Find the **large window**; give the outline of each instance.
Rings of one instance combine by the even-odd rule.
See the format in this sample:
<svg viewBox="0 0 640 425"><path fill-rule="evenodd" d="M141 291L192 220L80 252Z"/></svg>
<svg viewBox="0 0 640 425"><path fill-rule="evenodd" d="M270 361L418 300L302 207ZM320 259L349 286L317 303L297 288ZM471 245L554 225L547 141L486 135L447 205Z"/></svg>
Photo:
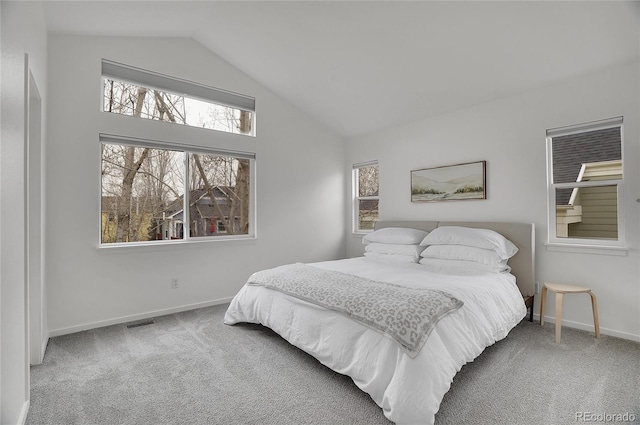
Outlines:
<svg viewBox="0 0 640 425"><path fill-rule="evenodd" d="M255 202L254 183L255 155L251 153L233 152L191 145L184 140L174 144L102 134L101 139L101 195L100 244L104 246L157 243L174 240L247 238L255 235L253 206ZM174 123L245 135L255 135L255 98L102 59L103 98L102 111L134 117Z"/></svg>
<svg viewBox="0 0 640 425"><path fill-rule="evenodd" d="M144 140L123 138L101 134L101 215L100 240L102 245L119 244L145 243L175 240L230 238L246 238L254 235L253 203L255 198L253 182L255 155L250 153L229 152L203 149L186 145L172 145Z"/></svg>
<svg viewBox="0 0 640 425"><path fill-rule="evenodd" d="M255 99L250 97L133 67L103 60L102 65L103 87L103 111L135 117L169 122L238 134L254 135Z"/></svg>
<svg viewBox="0 0 640 425"><path fill-rule="evenodd" d="M623 175L622 143L623 135L623 118L620 117L606 120L547 130L549 230L549 242L559 244L624 246L624 224L621 212Z"/></svg>
<svg viewBox="0 0 640 425"><path fill-rule="evenodd" d="M353 182L354 204L353 210L354 224L354 232L365 232L372 231L375 223L378 219L379 189L379 171L377 162L369 162L367 163L357 164L353 166Z"/></svg>

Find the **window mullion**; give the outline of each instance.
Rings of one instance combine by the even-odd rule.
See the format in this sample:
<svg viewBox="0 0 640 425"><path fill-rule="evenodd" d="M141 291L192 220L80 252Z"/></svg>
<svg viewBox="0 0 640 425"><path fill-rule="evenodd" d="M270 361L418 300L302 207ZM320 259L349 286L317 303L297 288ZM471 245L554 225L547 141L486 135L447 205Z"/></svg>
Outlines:
<svg viewBox="0 0 640 425"><path fill-rule="evenodd" d="M588 187L611 186L620 184L623 181L619 179L615 179L613 180L593 180L578 182L558 183L554 183L550 186L557 189L566 189Z"/></svg>
<svg viewBox="0 0 640 425"><path fill-rule="evenodd" d="M184 171L183 200L183 227L184 231L183 240L189 240L191 232L190 229L191 224L190 201L190 195L189 191L190 183L189 178L190 174L189 165L189 152L183 152L183 167Z"/></svg>

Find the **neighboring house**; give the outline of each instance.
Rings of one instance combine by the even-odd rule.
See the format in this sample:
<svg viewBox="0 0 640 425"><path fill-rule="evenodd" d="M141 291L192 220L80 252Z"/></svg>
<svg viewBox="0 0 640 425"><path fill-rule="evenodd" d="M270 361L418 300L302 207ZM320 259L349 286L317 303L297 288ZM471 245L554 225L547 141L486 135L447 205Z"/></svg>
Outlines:
<svg viewBox="0 0 640 425"><path fill-rule="evenodd" d="M232 206L229 200L235 195L233 189L228 187L214 187L214 194L218 207L216 207L204 189L191 190L189 194L190 206L190 228L191 236L212 236L230 233L237 233L239 229L240 217L239 206L235 206L234 218L233 222L228 222ZM156 212L154 213L144 198L134 198L132 204L131 219L132 231L138 241L170 239L182 239L184 235L184 197L180 196L163 208L155 208ZM102 223L102 243L112 243L116 241L116 236L119 205L119 196L103 196L101 201ZM223 218L234 227L231 232L226 228Z"/></svg>
<svg viewBox="0 0 640 425"><path fill-rule="evenodd" d="M190 208L190 232L192 237L203 236L212 236L229 233L237 233L240 221L240 215L239 207L235 207L235 212L231 212L232 206L229 200L236 195L232 188L216 186L213 191L217 207L204 189L191 190L189 194ZM157 239L180 239L184 237L184 203L183 196L179 196L176 200L169 204L160 217L155 217L154 221L157 232ZM222 216L229 221L229 215L233 213L233 229L226 229Z"/></svg>
<svg viewBox="0 0 640 425"><path fill-rule="evenodd" d="M554 139L553 153L554 165L554 181L562 183L617 179L621 178L622 172L620 133L619 128L614 128L561 137ZM557 190L556 195L556 233L558 237L609 238L616 239L618 235L617 186L599 186Z"/></svg>
<svg viewBox="0 0 640 425"><path fill-rule="evenodd" d="M359 207L359 229L366 230L373 230L375 223L379 218L378 209L378 205L379 201L376 199L366 199L360 200Z"/></svg>

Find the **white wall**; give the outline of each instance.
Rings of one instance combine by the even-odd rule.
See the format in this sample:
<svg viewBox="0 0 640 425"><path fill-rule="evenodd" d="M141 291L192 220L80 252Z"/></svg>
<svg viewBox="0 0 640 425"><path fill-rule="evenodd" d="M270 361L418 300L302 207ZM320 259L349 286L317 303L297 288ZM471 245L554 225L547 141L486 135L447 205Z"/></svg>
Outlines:
<svg viewBox="0 0 640 425"><path fill-rule="evenodd" d="M1 22L2 62L0 176L0 311L1 315L0 340L0 423L9 425L23 423L26 418L29 398L29 370L28 360L25 258L25 122L25 53L29 54L29 65L42 97L46 99L46 31L42 6L39 2L12 2L2 1L1 6Z"/></svg>
<svg viewBox="0 0 640 425"><path fill-rule="evenodd" d="M46 216L49 329L56 335L105 324L229 300L240 288L253 271L286 263L327 260L344 257L347 229L343 220L345 212L344 167L344 141L190 39L112 38L52 35L49 40L49 99L46 202L48 211ZM178 141L257 153L257 240L207 243L146 248L98 249L100 168L100 151L98 136L100 132L161 140ZM101 58L108 59L256 97L257 111L257 134L255 138L126 117L101 112ZM180 288L171 289L171 277L179 278Z"/></svg>
<svg viewBox="0 0 640 425"><path fill-rule="evenodd" d="M638 63L613 68L597 73L457 112L424 120L351 140L347 147L347 168L354 163L375 159L379 160L380 174L380 219L521 221L535 223L537 244L536 276L538 281L574 283L591 287L598 298L602 332L640 341L639 214L640 204L635 201L640 196L639 102L640 84ZM629 247L628 256L619 256L549 251L545 246L547 231L546 210L546 129L607 118L624 115L624 212L626 219L626 237ZM479 160L487 160L488 200L432 203L410 203L410 170ZM593 330L589 298L583 295L565 296L564 325ZM360 237L352 236L348 238L348 256L361 255L362 249ZM547 304L547 316L554 317L554 306L553 302ZM539 313L539 296L534 310Z"/></svg>

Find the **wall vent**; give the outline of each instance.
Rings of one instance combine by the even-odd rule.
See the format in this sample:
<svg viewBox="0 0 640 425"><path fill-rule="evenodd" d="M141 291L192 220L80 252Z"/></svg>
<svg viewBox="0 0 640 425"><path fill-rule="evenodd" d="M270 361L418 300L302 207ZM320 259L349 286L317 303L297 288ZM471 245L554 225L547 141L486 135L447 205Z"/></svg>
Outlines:
<svg viewBox="0 0 640 425"><path fill-rule="evenodd" d="M128 329L133 328L144 326L148 325L155 324L155 321L152 319L148 319L150 320L147 320L136 322L131 323L126 326Z"/></svg>

